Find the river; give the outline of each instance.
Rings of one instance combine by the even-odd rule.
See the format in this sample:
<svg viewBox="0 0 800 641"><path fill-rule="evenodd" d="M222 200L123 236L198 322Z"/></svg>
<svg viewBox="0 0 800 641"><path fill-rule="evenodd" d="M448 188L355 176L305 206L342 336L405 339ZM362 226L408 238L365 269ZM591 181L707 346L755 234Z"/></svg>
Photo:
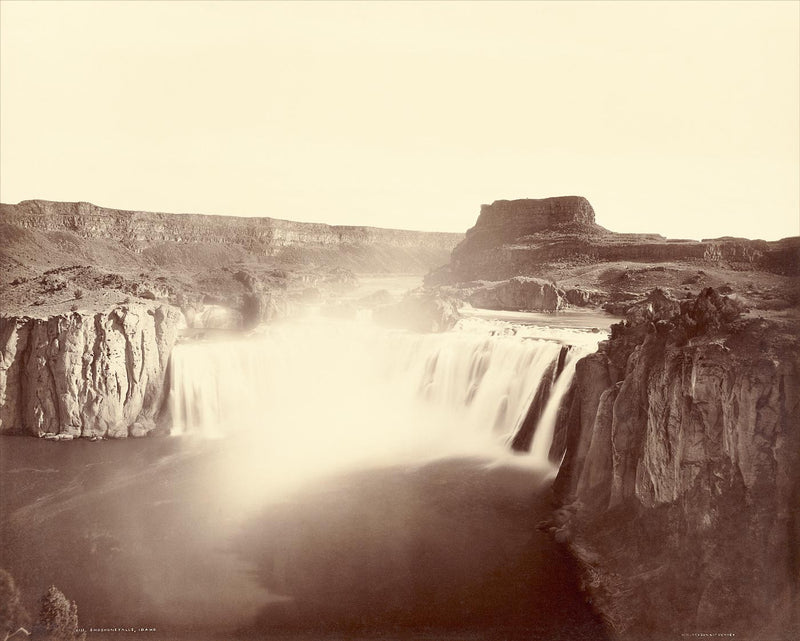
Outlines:
<svg viewBox="0 0 800 641"><path fill-rule="evenodd" d="M365 321L313 320L273 327L248 338L179 344L173 355L170 411L179 436L118 441L58 443L23 437L0 438L2 565L15 577L33 614L38 597L53 583L78 604L80 621L90 639L399 638L462 639L604 639L604 631L581 596L571 559L537 527L549 510L549 487L558 465L548 453L555 416L578 358L603 336L588 330L603 318L551 327L505 319L467 318L451 333L421 336L378 328ZM548 398L533 419L537 426L527 451L512 452L510 446L522 423L531 420L529 406L540 387Z"/></svg>

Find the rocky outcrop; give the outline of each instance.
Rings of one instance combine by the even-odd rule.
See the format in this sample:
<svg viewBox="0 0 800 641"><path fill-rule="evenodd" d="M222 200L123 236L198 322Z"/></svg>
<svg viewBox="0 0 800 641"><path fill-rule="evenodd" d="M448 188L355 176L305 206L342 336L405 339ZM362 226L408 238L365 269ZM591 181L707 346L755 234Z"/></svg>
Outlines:
<svg viewBox="0 0 800 641"><path fill-rule="evenodd" d="M64 437L120 437L145 435L155 428L155 420L164 396L164 381L169 358L182 318L181 312L171 306L131 304L96 313L77 312L44 318L18 317L0 317L0 433L20 433L36 435L60 435Z"/></svg>
<svg viewBox="0 0 800 641"><path fill-rule="evenodd" d="M547 312L556 311L562 308L565 302L565 293L553 284L539 279L524 277L516 277L506 281L491 283L467 290L467 299L473 306L486 309L507 310L543 311Z"/></svg>
<svg viewBox="0 0 800 641"><path fill-rule="evenodd" d="M585 198L576 196L565 196L540 199L498 200L489 205L482 205L478 219L474 227L468 230L464 245L458 252L488 249L537 233L552 229L564 227L576 229L592 229L595 222L595 213L590 203Z"/></svg>
<svg viewBox="0 0 800 641"><path fill-rule="evenodd" d="M333 264L364 272L423 273L446 262L453 247L463 238L462 234L429 232L296 222L264 217L242 217L189 214L171 214L110 209L83 202L74 203L31 200L13 204L0 204L0 221L19 228L55 233L69 232L83 239L113 239L134 252L145 254L159 264L213 263L225 259L218 251L221 246L227 247L231 262L241 261L249 254L272 257L286 264Z"/></svg>
<svg viewBox="0 0 800 641"><path fill-rule="evenodd" d="M425 283L431 285L478 280L502 280L517 276L539 276L543 265L554 263L588 264L604 261L642 261L657 262L694 261L759 267L780 274L793 275L800 274L800 237L773 242L732 238L706 239L702 241L670 240L656 234L625 234L612 232L596 224L592 206L585 198L572 196L540 199L502 200L483 206L475 226L468 230L463 241L454 248L449 266L432 273Z"/></svg>
<svg viewBox="0 0 800 641"><path fill-rule="evenodd" d="M565 444L563 463L555 485L562 507L550 527L558 539L566 542L582 566L586 591L612 628L624 638L663 639L696 634L735 634L737 638L791 639L800 634L800 565L798 561L800 486L800 340L794 327L757 319L738 319L739 304L709 289L692 301L671 301L661 293L633 311L630 320L613 327L611 339L596 353L578 362L571 405L561 418L554 443Z"/></svg>

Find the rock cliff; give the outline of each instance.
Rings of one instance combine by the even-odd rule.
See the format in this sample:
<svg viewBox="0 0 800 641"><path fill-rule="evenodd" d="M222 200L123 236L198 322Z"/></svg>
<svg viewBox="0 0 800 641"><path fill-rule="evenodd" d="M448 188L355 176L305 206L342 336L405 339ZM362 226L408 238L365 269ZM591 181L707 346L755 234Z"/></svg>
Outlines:
<svg viewBox="0 0 800 641"><path fill-rule="evenodd" d="M247 254L274 258L289 264L314 263L343 266L361 272L391 272L422 273L447 262L451 249L463 238L462 234L428 232L295 222L265 217L242 217L189 214L171 214L110 209L83 202L58 202L31 200L15 204L0 204L0 220L15 227L52 233L69 232L83 239L111 239L120 243L126 248L154 259L157 263L194 262L204 257L216 261L221 260L217 248L223 246L236 253L230 260L241 260Z"/></svg>
<svg viewBox="0 0 800 641"><path fill-rule="evenodd" d="M58 435L62 438L142 436L154 429L164 395L164 382L169 356L182 320L180 311L170 306L130 304L95 313L77 312L44 318L20 317L0 317L0 433L22 433L36 435Z"/></svg>
<svg viewBox="0 0 800 641"><path fill-rule="evenodd" d="M707 288L694 300L678 302L658 293L631 313L629 320L613 327L611 339L596 353L578 362L571 404L559 419L553 457L565 456L555 486L562 507L550 527L557 539L566 542L583 567L585 589L612 628L625 638L665 639L698 634L736 634L736 638L786 640L800 635L800 514L800 342L795 323L738 317L739 305Z"/></svg>
<svg viewBox="0 0 800 641"><path fill-rule="evenodd" d="M800 275L800 239L795 238L772 242L732 238L706 239L699 241L667 239L657 234L625 234L612 232L596 224L594 210L585 198L573 196L540 199L500 200L482 207L475 226L468 230L463 241L454 248L449 266L429 279L430 284L451 283L475 280L498 280L521 276L542 276L544 267L556 263L582 265L599 262L620 261L642 261L655 262L688 261L762 268L781 274Z"/></svg>

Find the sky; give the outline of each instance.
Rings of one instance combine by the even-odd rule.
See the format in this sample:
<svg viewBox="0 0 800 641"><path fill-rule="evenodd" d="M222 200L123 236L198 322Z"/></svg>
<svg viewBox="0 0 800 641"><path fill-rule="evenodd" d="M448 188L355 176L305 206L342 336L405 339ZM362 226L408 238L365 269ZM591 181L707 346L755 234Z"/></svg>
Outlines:
<svg viewBox="0 0 800 641"><path fill-rule="evenodd" d="M482 204L497 200L583 194L593 204L598 223L614 231L659 233L674 238L733 236L774 239L800 233L800 2L492 2L324 3L150 1L146 2L23 2L0 0L0 200L79 200L121 209L274 217L305 221L461 232L473 225Z"/></svg>

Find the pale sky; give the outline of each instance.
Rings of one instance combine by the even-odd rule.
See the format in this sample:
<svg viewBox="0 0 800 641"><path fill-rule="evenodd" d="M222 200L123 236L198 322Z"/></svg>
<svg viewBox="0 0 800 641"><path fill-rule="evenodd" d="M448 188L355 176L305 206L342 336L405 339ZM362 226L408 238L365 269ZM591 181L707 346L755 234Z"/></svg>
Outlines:
<svg viewBox="0 0 800 641"><path fill-rule="evenodd" d="M83 200L114 208L274 217L305 221L462 232L474 224L481 204L503 199L575 194L591 200L600 224L617 231L654 232L681 239L730 235L772 239L800 233L800 2L441 3L115 2L0 2L0 201L32 199Z"/></svg>

